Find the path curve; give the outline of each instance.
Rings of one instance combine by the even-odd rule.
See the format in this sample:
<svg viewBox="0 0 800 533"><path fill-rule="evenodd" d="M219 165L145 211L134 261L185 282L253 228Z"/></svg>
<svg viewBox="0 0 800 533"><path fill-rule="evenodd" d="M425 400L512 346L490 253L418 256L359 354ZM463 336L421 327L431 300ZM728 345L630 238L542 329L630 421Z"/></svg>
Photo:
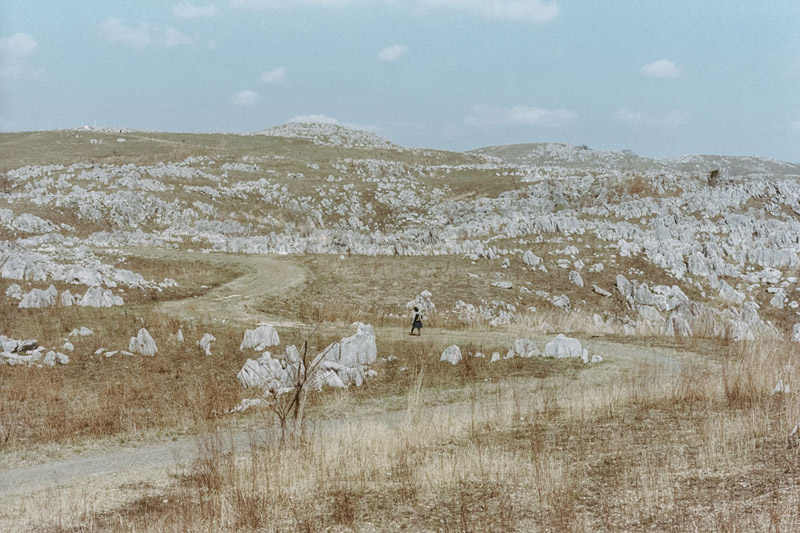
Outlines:
<svg viewBox="0 0 800 533"><path fill-rule="evenodd" d="M305 283L307 274L303 268L292 263L287 259L280 259L270 255L189 252L176 250L151 248L128 250L130 255L156 259L194 261L241 270L241 274L234 279L219 286L200 296L162 302L158 305L157 309L189 319L196 318L215 320L223 316L225 320L249 324L267 321L274 324L298 325L293 323L287 323L277 316L269 316L255 309L255 305L262 296L282 294Z"/></svg>

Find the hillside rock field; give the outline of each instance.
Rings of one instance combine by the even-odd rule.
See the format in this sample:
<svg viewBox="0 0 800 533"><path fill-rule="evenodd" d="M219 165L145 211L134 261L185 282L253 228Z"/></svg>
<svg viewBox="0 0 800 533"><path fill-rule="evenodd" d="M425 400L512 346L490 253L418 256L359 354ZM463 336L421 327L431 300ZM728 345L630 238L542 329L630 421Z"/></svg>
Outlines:
<svg viewBox="0 0 800 533"><path fill-rule="evenodd" d="M327 124L291 123L250 134L174 133L102 128L0 134L0 479L0 529L63 531L249 531L386 530L447 531L798 530L798 376L800 353L800 165L754 157L697 155L658 159L556 143L493 146L462 153L400 146L373 133ZM419 337L408 335L415 308L425 324ZM180 449L186 462L169 461Z"/></svg>

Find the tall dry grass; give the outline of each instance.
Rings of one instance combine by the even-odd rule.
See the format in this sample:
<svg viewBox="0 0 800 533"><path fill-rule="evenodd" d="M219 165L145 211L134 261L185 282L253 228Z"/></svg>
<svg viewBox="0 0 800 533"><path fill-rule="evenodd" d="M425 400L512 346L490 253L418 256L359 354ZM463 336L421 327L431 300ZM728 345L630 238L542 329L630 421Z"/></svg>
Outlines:
<svg viewBox="0 0 800 533"><path fill-rule="evenodd" d="M401 416L332 422L322 425L306 440L282 446L259 445L238 456L219 444L225 437L214 433L207 435L200 458L185 478L163 497L167 505L152 498L113 512L92 516L92 529L151 531L198 530L230 531L415 530L460 531L631 531L635 530L794 531L800 526L798 446L786 436L800 419L800 404L794 394L771 394L776 376L793 385L799 350L788 344L763 342L729 346L720 353L676 366L655 360L627 367L602 366L576 380L559 374L493 388L490 395L474 384L468 401L441 407L425 406L419 395L425 376L421 370L409 390L407 411Z"/></svg>

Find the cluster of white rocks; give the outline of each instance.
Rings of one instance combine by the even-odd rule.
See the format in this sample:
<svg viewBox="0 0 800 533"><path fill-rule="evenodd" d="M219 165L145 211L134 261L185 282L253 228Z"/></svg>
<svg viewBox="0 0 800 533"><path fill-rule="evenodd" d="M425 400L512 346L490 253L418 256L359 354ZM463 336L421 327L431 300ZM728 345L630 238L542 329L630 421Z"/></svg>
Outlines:
<svg viewBox="0 0 800 533"><path fill-rule="evenodd" d="M296 347L291 345L287 347L283 355L275 356L265 350L258 359L248 359L238 374L237 379L243 387L254 389L267 396L277 396L294 390L298 383L298 376L306 376L308 368L307 385L313 389L319 389L325 386L338 387L361 386L368 377L375 375L374 371L367 367L377 359L376 337L371 326L357 322L355 334L329 345L310 362L305 361ZM242 349L264 347L265 343L259 341L277 339L277 332L274 337L265 330L258 337L249 329L242 344Z"/></svg>
<svg viewBox="0 0 800 533"><path fill-rule="evenodd" d="M294 124L274 128L264 134L308 139L325 146L367 148L322 161L297 161L275 155L246 155L234 161L224 157L190 157L183 161L146 165L76 164L22 167L6 173L11 183L0 197L0 227L15 238L0 242L0 278L29 282L61 282L108 290L118 287L163 289L175 285L173 280L154 281L100 260L87 246L117 254L127 246L173 247L191 242L194 249L239 253L437 256L456 256L469 261L494 263L504 274L485 280L495 295L503 290L502 300L460 301L454 314L503 327L541 304L568 312L595 312L584 303L599 295L611 302L622 296L625 307L603 317L603 328L622 333L645 331L670 335L716 335L740 340L777 331L759 316L765 307L795 316L800 312L800 286L794 272L800 264L800 166L768 160L698 156L656 161L623 152L602 152L556 144L488 149L470 163L438 164L430 153L415 151L426 163L409 163L397 146L373 135L328 124ZM517 179L506 191L465 195L454 193L454 179L492 176ZM570 285L544 291L511 275L520 266L528 275L562 276ZM59 304L118 305L118 296L94 291L90 298L62 294ZM30 306L51 305L52 294L30 286L12 296ZM725 177L715 188L708 186L706 165L720 169ZM47 210L64 215L81 230L46 218ZM648 274L623 265L628 259L646 263ZM604 272L632 281L612 287ZM428 306L423 296L415 305Z"/></svg>
<svg viewBox="0 0 800 533"><path fill-rule="evenodd" d="M20 286L14 283L6 289L6 296L19 301L18 308L23 309L37 309L59 305L63 307L69 307L75 305L85 307L105 308L125 305L122 297L114 294L111 290L98 287L89 287L84 295L74 295L68 290L59 293L52 284L45 290L34 288L23 294Z"/></svg>
<svg viewBox="0 0 800 533"><path fill-rule="evenodd" d="M20 365L27 366L48 366L52 367L58 364L63 365L69 363L69 357L60 351L48 350L38 344L37 340L16 340L0 334L0 364L6 364L12 366ZM68 352L72 347L71 343L67 343L61 348Z"/></svg>
<svg viewBox="0 0 800 533"><path fill-rule="evenodd" d="M603 361L602 356L598 355L589 356L588 350L583 347L578 339L567 337L563 334L559 334L545 345L544 350L540 351L533 340L525 338L517 338L506 354L504 359L542 357L562 359L563 358L579 358L585 363L598 363ZM462 360L462 353L459 347L454 344L447 347L442 353L440 360L455 365ZM501 360L500 352L494 352L489 362L494 363ZM483 358L485 354L477 353L472 356Z"/></svg>

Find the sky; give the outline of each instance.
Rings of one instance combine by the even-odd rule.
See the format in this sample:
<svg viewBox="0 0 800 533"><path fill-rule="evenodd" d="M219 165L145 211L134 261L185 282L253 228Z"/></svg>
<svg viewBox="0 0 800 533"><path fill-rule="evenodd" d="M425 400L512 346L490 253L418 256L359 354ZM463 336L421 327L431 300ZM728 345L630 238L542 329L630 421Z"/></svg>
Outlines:
<svg viewBox="0 0 800 533"><path fill-rule="evenodd" d="M649 157L701 154L751 155L800 162L800 8L798 0L745 1L735 0L612 1L544 0L216 0L204 1L0 0L0 131L59 129L91 125L191 132L253 132L289 121L313 120L366 129L407 146L463 150L492 145L531 142L563 142L608 150L630 150Z"/></svg>

